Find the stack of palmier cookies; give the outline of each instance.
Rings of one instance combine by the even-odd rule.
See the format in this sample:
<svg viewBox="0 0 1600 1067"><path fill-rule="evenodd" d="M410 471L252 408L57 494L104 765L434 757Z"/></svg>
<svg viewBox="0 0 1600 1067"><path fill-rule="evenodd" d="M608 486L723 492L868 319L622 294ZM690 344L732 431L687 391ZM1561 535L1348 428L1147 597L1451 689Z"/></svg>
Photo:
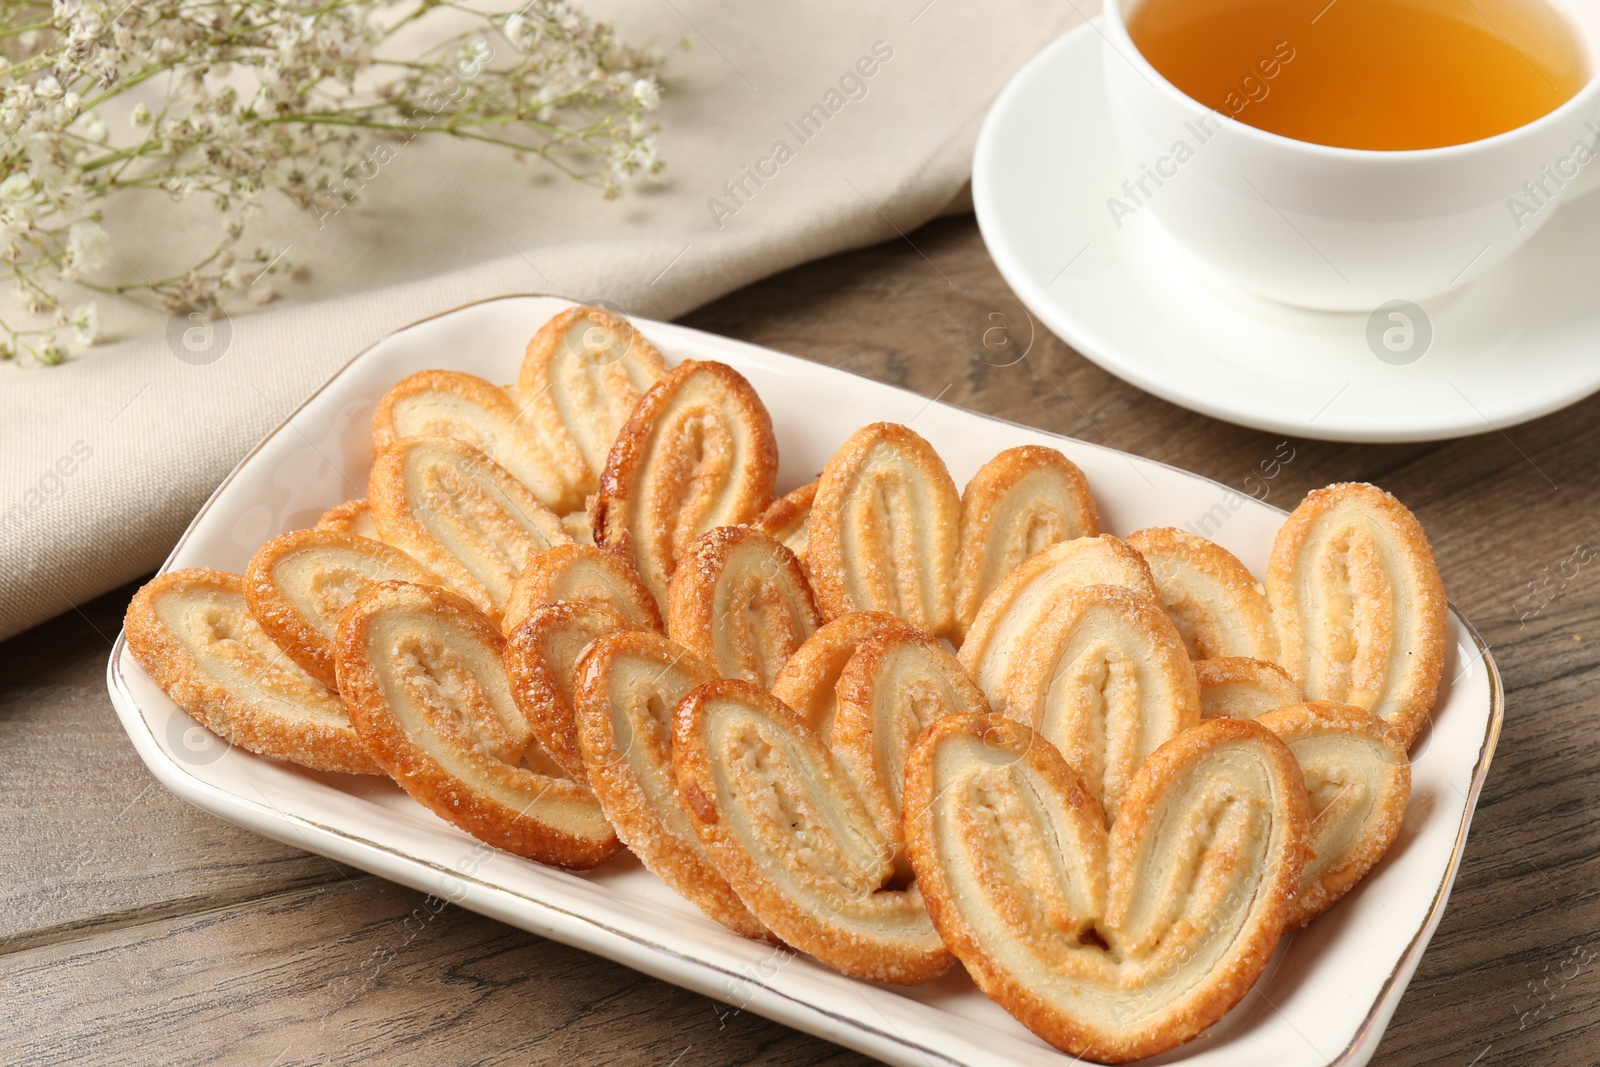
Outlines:
<svg viewBox="0 0 1600 1067"><path fill-rule="evenodd" d="M960 492L933 445L903 425L865 425L842 444L814 483L777 498L778 447L767 411L747 380L720 362L668 363L627 321L600 308L572 307L537 330L514 387L443 369L406 377L377 406L369 493L261 546L243 575L195 569L161 574L133 598L125 629L132 654L185 711L235 746L318 770L387 775L423 806L489 844L541 863L586 870L626 847L672 888L739 935L789 944L853 977L900 984L929 982L959 960L983 990L1042 1038L1079 1057L1118 1063L1170 1049L1215 1024L1255 983L1282 934L1331 906L1378 862L1398 834L1410 791L1409 744L1436 701L1445 651L1446 599L1421 525L1395 498L1367 484L1339 484L1309 494L1280 529L1264 584L1223 547L1175 528L1106 535L1084 474L1057 450L1029 445L995 455Z"/></svg>

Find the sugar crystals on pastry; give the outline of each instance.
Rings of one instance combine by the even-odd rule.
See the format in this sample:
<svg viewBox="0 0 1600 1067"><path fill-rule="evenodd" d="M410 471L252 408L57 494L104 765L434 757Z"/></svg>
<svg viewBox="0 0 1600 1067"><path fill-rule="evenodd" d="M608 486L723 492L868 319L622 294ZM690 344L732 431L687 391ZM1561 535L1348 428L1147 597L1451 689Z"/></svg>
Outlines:
<svg viewBox="0 0 1600 1067"><path fill-rule="evenodd" d="M336 687L334 643L339 616L370 583L389 580L438 585L441 579L396 547L369 538L326 528L315 528L284 533L263 545L252 558L245 575L244 591L250 610L263 629L299 665L330 688Z"/></svg>
<svg viewBox="0 0 1600 1067"><path fill-rule="evenodd" d="M518 479L546 506L561 512L582 504L582 490L568 483L545 447L519 423L517 406L502 388L468 373L446 370L427 370L409 376L396 383L381 397L373 418L373 446L378 453L407 436L439 436L453 438L484 452Z"/></svg>
<svg viewBox="0 0 1600 1067"><path fill-rule="evenodd" d="M1254 719L1275 708L1299 703L1304 699L1288 672L1275 663L1250 658L1229 657L1194 661L1193 666L1199 689L1202 718L1226 717Z"/></svg>
<svg viewBox="0 0 1600 1067"><path fill-rule="evenodd" d="M672 711L690 690L715 678L715 671L687 650L658 635L639 632L617 632L599 639L580 661L574 703L578 740L588 778L620 837L652 872L709 916L745 937L767 938L767 928L751 914L714 863L688 815L673 767Z"/></svg>
<svg viewBox="0 0 1600 1067"><path fill-rule="evenodd" d="M598 306L573 306L550 318L529 341L516 385L524 423L553 455L568 483L581 495L594 492L614 440L644 392L666 372L662 354L623 316Z"/></svg>
<svg viewBox="0 0 1600 1067"><path fill-rule="evenodd" d="M717 527L692 541L669 582L668 636L714 666L722 677L738 677L767 688L795 651L822 624L810 587L795 555L775 539L751 527Z"/></svg>
<svg viewBox="0 0 1600 1067"><path fill-rule="evenodd" d="M1058 598L1049 612L1018 637L1027 654L1013 657L1004 680L1006 714L1029 724L1056 747L1085 780L1109 818L1115 818L1129 785L1148 756L1163 744L1201 722L1200 703L1194 672L1176 628L1153 600L1118 586L1094 585L1074 590Z"/></svg>
<svg viewBox="0 0 1600 1067"><path fill-rule="evenodd" d="M821 475L811 513L808 564L822 615L830 619L855 611L885 611L936 637L953 632L955 623L956 573L960 536L960 498L946 466L932 445L907 427L892 423L874 423L856 430L827 463Z"/></svg>
<svg viewBox="0 0 1600 1067"><path fill-rule="evenodd" d="M826 737L830 735L837 708L837 686L850 660L861 645L875 635L902 630L906 624L887 612L856 612L841 616L824 625L799 647L780 670L771 687L772 693L799 715L806 724Z"/></svg>
<svg viewBox="0 0 1600 1067"><path fill-rule="evenodd" d="M749 382L725 363L689 360L665 374L641 398L613 445L591 512L596 544L626 553L660 604L667 604L669 578L691 541L714 527L743 525L756 520L772 501L778 454L770 416Z"/></svg>
<svg viewBox="0 0 1600 1067"><path fill-rule="evenodd" d="M970 626L984 600L1017 565L1056 543L1100 534L1098 513L1083 472L1056 449L1035 445L1025 445L1002 451L981 467L962 492L960 579L957 612L961 631Z"/></svg>
<svg viewBox="0 0 1600 1067"><path fill-rule="evenodd" d="M1266 585L1282 649L1282 661L1308 698L1357 705L1389 723L1407 745L1432 708L1443 674L1448 606L1430 546L1418 519L1390 494L1368 484L1342 483L1311 492L1289 516L1275 538Z"/></svg>
<svg viewBox="0 0 1600 1067"><path fill-rule="evenodd" d="M1244 657L1275 662L1278 655L1278 642L1263 586L1235 556L1208 539L1172 527L1154 527L1136 531L1127 538L1127 544L1141 554L1150 566L1161 605L1173 619L1193 659Z"/></svg>
<svg viewBox="0 0 1600 1067"><path fill-rule="evenodd" d="M758 519L756 525L765 533L781 542L795 554L803 569L808 566L810 517L818 483L811 482L775 500Z"/></svg>
<svg viewBox="0 0 1600 1067"><path fill-rule="evenodd" d="M935 722L910 753L905 799L907 844L913 868L938 931L981 989L1037 1035L1076 1057L1117 1064L1163 1052L1199 1035L1235 1005L1259 978L1289 920L1301 877L1309 817L1299 766L1284 743L1254 721L1210 719L1162 746L1139 768L1108 831L1094 791L1053 746L1025 725L1000 716L952 715Z"/></svg>
<svg viewBox="0 0 1600 1067"><path fill-rule="evenodd" d="M535 554L571 540L557 516L538 501L527 487L484 453L451 437L406 436L377 454L369 483L369 499L382 539L407 551L491 617L498 618L517 578Z"/></svg>
<svg viewBox="0 0 1600 1067"><path fill-rule="evenodd" d="M745 681L725 678L693 689L675 711L672 756L685 806L714 863L751 911L785 942L856 978L917 985L937 977L953 962L927 914L918 887L896 887L892 843L823 739L778 699Z"/></svg>
<svg viewBox="0 0 1600 1067"><path fill-rule="evenodd" d="M901 626L868 635L856 646L834 686L838 706L823 737L883 825L894 851L897 872L902 880L909 879L902 832L902 799L907 753L925 728L944 715L987 713L990 705L954 658L937 639L909 627Z"/></svg>
<svg viewBox="0 0 1600 1067"><path fill-rule="evenodd" d="M1011 572L985 600L961 644L959 658L998 713L1005 710L1004 680L1013 656L1019 652L1021 638L1052 610L1059 599L1076 589L1090 585L1119 585L1154 600L1157 592L1147 564L1139 554L1115 537L1103 535L1065 541L1031 557Z"/></svg>
<svg viewBox="0 0 1600 1067"><path fill-rule="evenodd" d="M504 661L513 696L545 750L575 779L589 780L577 736L575 704L580 659L598 639L618 631L642 628L603 603L588 601L567 601L537 605L507 633Z"/></svg>
<svg viewBox="0 0 1600 1067"><path fill-rule="evenodd" d="M1255 721L1282 738L1301 766L1309 801L1309 854L1289 924L1301 925L1330 907L1375 866L1399 834L1409 798L1411 781L1410 765L1405 749L1385 722L1357 707L1321 702L1286 705L1260 715Z"/></svg>
<svg viewBox="0 0 1600 1067"><path fill-rule="evenodd" d="M337 643L341 692L361 742L403 790L441 818L496 847L539 862L576 869L593 868L621 847L589 786L567 773L542 746L514 699L503 662L504 639L495 625L464 598L441 588L386 582L369 587L341 618Z"/></svg>
<svg viewBox="0 0 1600 1067"><path fill-rule="evenodd" d="M316 524L318 528L328 529L374 539L382 539L372 518L370 507L366 498L359 498L347 501L324 512Z"/></svg>
<svg viewBox="0 0 1600 1067"><path fill-rule="evenodd" d="M125 619L126 642L137 661L176 704L218 737L253 752L318 770L373 774L383 773L356 734L338 696L279 649L250 612L240 575L205 569L189 569L161 574L141 588L131 600Z"/></svg>
<svg viewBox="0 0 1600 1067"><path fill-rule="evenodd" d="M508 635L538 606L561 602L597 603L616 611L637 628L659 631L663 628L662 618L654 599L628 561L617 554L593 546L574 543L556 546L534 555L516 580L504 609L502 628Z"/></svg>

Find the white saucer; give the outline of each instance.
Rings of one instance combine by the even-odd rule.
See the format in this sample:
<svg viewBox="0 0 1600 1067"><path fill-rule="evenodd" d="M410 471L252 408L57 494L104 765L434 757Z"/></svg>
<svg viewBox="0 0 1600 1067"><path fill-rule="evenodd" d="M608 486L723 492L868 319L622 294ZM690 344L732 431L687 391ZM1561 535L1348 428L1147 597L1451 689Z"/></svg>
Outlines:
<svg viewBox="0 0 1600 1067"><path fill-rule="evenodd" d="M1115 225L1105 204L1128 177L1109 126L1101 70L1102 45L1098 22L1078 28L1042 51L1007 84L987 118L976 146L972 192L983 238L1002 275L1028 309L1075 350L1113 374L1169 401L1220 419L1271 431L1331 440L1385 442L1441 439L1505 428L1567 406L1600 389L1600 260L1594 241L1600 234L1600 194L1574 201L1515 256L1444 298L1420 302L1431 324L1431 344L1410 363L1385 362L1368 346L1368 315L1299 310L1251 296L1203 273L1145 209Z"/></svg>

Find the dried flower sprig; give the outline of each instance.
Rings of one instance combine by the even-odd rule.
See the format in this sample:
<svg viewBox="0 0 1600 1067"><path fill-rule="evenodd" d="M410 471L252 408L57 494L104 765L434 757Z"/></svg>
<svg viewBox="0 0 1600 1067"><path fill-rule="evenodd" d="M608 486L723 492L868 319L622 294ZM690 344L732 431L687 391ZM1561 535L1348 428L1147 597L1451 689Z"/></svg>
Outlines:
<svg viewBox="0 0 1600 1067"><path fill-rule="evenodd" d="M252 254L240 254L247 221L259 214L261 196L275 190L314 214L321 225L350 204L402 144L424 134L454 136L537 156L568 175L615 197L628 179L661 170L648 113L658 105L661 56L631 46L563 0L533 0L517 13L488 14L452 0L111 0L0 0L0 259L33 321L26 325L0 320L0 356L49 365L66 358L66 335L85 346L98 338L100 310L92 300L67 309L60 292L64 282L108 294L151 296L169 308L220 306L234 293L262 303L274 296L268 276L291 268L281 249L265 242ZM208 255L176 274L152 280L127 259L139 282L97 282L95 274L125 253L105 230L100 201L131 189L163 190L176 201L206 196L221 215L218 241ZM419 56L402 45L421 31L435 42Z"/></svg>

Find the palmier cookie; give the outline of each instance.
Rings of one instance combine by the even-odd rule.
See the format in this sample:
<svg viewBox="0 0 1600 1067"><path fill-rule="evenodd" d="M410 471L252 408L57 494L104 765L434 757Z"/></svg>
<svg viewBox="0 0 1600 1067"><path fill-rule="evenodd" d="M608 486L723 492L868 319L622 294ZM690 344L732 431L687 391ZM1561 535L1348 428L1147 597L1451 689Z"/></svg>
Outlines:
<svg viewBox="0 0 1600 1067"><path fill-rule="evenodd" d="M853 977L916 985L937 978L953 961L929 919L917 887L895 888L891 843L822 738L776 698L747 682L730 679L710 682L691 691L674 714L673 761L688 813L718 868L752 912L785 942Z"/></svg>
<svg viewBox="0 0 1600 1067"><path fill-rule="evenodd" d="M1263 714L1256 721L1279 736L1299 760L1309 800L1311 851L1294 904L1291 926L1306 923L1342 897L1381 860L1399 833L1410 794L1411 776L1407 754L1384 721L1356 707L1322 702L1287 705Z"/></svg>
<svg viewBox="0 0 1600 1067"><path fill-rule="evenodd" d="M1343 483L1311 492L1287 519L1275 537L1266 590L1277 625L1283 663L1308 699L1351 704L1372 712L1392 726L1407 746L1433 706L1443 672L1448 604L1422 525L1397 499L1372 485Z"/></svg>
<svg viewBox="0 0 1600 1067"><path fill-rule="evenodd" d="M330 688L336 688L334 643L339 616L369 584L379 581L399 581L433 585L442 584L440 579L401 550L377 540L326 529L316 528L285 533L267 542L253 556L245 574L244 591L249 608L261 627L296 663Z"/></svg>
<svg viewBox="0 0 1600 1067"><path fill-rule="evenodd" d="M777 540L793 552L804 570L808 565L810 517L818 483L812 482L775 500L757 520L756 525L761 531Z"/></svg>
<svg viewBox="0 0 1600 1067"><path fill-rule="evenodd" d="M357 498L336 506L323 513L317 523L317 528L342 532L377 540L381 538L371 514L370 507L366 498Z"/></svg>
<svg viewBox="0 0 1600 1067"><path fill-rule="evenodd" d="M632 622L601 603L576 601L537 605L507 636L504 661L513 696L545 750L574 778L587 782L588 774L579 746L574 705L580 659L598 639L614 632L638 629Z"/></svg>
<svg viewBox="0 0 1600 1067"><path fill-rule="evenodd" d="M126 643L137 661L177 705L218 737L253 752L322 771L377 774L383 771L362 745L337 695L284 654L260 626L247 606L242 576L206 569L191 569L159 575L135 593L125 617Z"/></svg>
<svg viewBox="0 0 1600 1067"><path fill-rule="evenodd" d="M673 768L672 711L690 690L715 678L715 671L687 650L658 635L639 632L617 632L599 639L580 661L574 704L579 744L588 777L619 836L652 872L709 916L745 937L768 937L766 927L752 915L712 861L684 806Z"/></svg>
<svg viewBox="0 0 1600 1067"><path fill-rule="evenodd" d="M571 541L559 520L518 480L483 453L462 442L442 437L405 437L376 455L368 492L376 523L383 539L417 558L492 618L498 619L514 582L535 554Z"/></svg>
<svg viewBox="0 0 1600 1067"><path fill-rule="evenodd" d="M1186 732L1157 750L1141 767L1124 798L1124 810L1108 832L1092 790L1057 751L1025 725L999 716L950 716L936 722L915 745L909 761L905 803L908 852L936 927L981 989L1037 1035L1073 1056L1115 1064L1153 1055L1196 1037L1234 1006L1261 975L1290 917L1301 873L1309 817L1300 772L1292 753L1269 731L1250 721L1212 720Z"/></svg>
<svg viewBox="0 0 1600 1067"><path fill-rule="evenodd" d="M560 468L519 421L517 406L503 388L469 374L446 370L426 370L400 380L381 398L373 417L375 453L390 447L402 438L414 436L450 437L484 452L525 485L542 504L561 513L582 505L583 489L566 481Z"/></svg>
<svg viewBox="0 0 1600 1067"><path fill-rule="evenodd" d="M1214 542L1179 529L1155 527L1136 531L1127 538L1127 544L1139 552L1150 566L1160 604L1176 624L1192 659L1244 657L1276 662L1279 648L1264 588L1237 558Z"/></svg>
<svg viewBox="0 0 1600 1067"><path fill-rule="evenodd" d="M1140 555L1115 537L1105 535L1062 542L1030 558L1011 572L985 600L960 646L959 659L999 714L1005 711L1004 679L1021 637L1051 611L1057 600L1074 590L1089 585L1119 585L1153 600L1157 593L1147 565Z"/></svg>
<svg viewBox="0 0 1600 1067"><path fill-rule="evenodd" d="M1083 472L1056 449L1026 444L1002 452L982 466L963 490L957 614L961 631L970 626L984 600L1020 563L1056 543L1100 534L1098 513Z"/></svg>
<svg viewBox="0 0 1600 1067"><path fill-rule="evenodd" d="M1013 658L1005 679L1006 714L1028 724L1059 750L1068 763L1079 771L1110 820L1116 818L1137 770L1154 750L1201 721L1199 695L1194 672L1176 628L1154 601L1119 586L1088 586L1066 594L1018 640L1028 655Z"/></svg>
<svg viewBox="0 0 1600 1067"><path fill-rule="evenodd" d="M671 370L646 392L617 437L591 510L596 543L626 553L660 604L666 605L670 575L693 539L715 527L752 523L771 504L778 454L770 416L748 381L726 364L709 361L688 361Z"/></svg>
<svg viewBox="0 0 1600 1067"><path fill-rule="evenodd" d="M371 754L409 795L443 819L491 845L539 862L574 869L590 869L621 848L590 788L563 770L543 748L514 700L502 659L504 640L495 625L465 599L442 588L382 582L369 588L342 616L337 641L340 686L355 729Z"/></svg>
<svg viewBox="0 0 1600 1067"><path fill-rule="evenodd" d="M669 581L668 636L712 665L721 677L737 677L767 689L797 648L822 624L809 584L794 554L773 538L751 527L718 527L692 541Z"/></svg>
<svg viewBox="0 0 1600 1067"><path fill-rule="evenodd" d="M509 635L538 606L562 602L583 602L603 605L623 616L632 627L660 632L663 621L654 599L628 561L616 553L586 545L564 544L534 555L513 586L503 612L502 630Z"/></svg>
<svg viewBox="0 0 1600 1067"><path fill-rule="evenodd" d="M844 615L824 625L797 649L779 672L771 687L772 693L799 716L808 726L826 738L830 736L837 709L837 686L852 656L864 642L877 635L906 629L906 625L894 616L884 612L857 612Z"/></svg>
<svg viewBox="0 0 1600 1067"><path fill-rule="evenodd" d="M955 659L936 638L903 625L868 636L858 644L837 681L837 709L825 740L878 818L894 848L897 873L903 882L911 876L903 854L902 801L907 753L926 726L948 714L988 714L989 704Z"/></svg>
<svg viewBox="0 0 1600 1067"><path fill-rule="evenodd" d="M1261 660L1234 657L1194 661L1193 665L1200 696L1202 718L1222 717L1256 719L1265 712L1287 705L1300 703L1304 697L1283 667Z"/></svg>
<svg viewBox="0 0 1600 1067"><path fill-rule="evenodd" d="M593 493L613 443L643 394L666 372L661 353L624 318L598 306L572 306L544 323L528 344L517 383L524 425L551 450L568 484L583 494Z"/></svg>
<svg viewBox="0 0 1600 1067"><path fill-rule="evenodd" d="M932 445L907 427L891 423L874 423L857 430L826 464L819 482L811 514L808 565L823 617L832 619L853 611L885 611L937 637L953 632L955 621L956 567L960 541L960 498L946 466Z"/></svg>

